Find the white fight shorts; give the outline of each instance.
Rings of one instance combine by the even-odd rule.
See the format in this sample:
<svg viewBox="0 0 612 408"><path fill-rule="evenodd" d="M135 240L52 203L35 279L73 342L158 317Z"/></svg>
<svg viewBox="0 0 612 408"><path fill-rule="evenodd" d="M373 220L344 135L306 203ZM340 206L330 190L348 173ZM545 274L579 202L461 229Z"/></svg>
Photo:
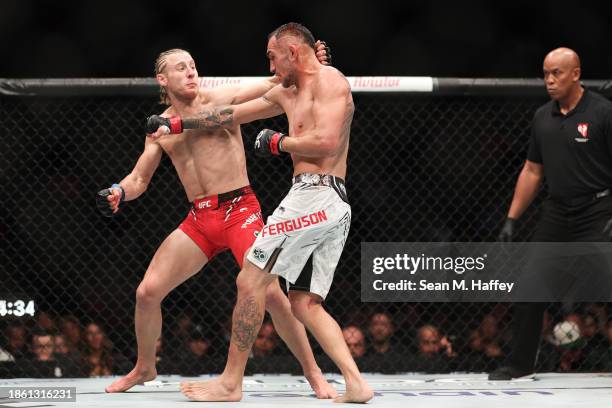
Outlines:
<svg viewBox="0 0 612 408"><path fill-rule="evenodd" d="M286 279L288 290L301 290L317 294L324 299L327 295L350 228L351 208L348 202L344 181L336 176L304 173L294 177L291 189L271 216L253 244L247 256L248 260L263 270L271 265L270 272Z"/></svg>

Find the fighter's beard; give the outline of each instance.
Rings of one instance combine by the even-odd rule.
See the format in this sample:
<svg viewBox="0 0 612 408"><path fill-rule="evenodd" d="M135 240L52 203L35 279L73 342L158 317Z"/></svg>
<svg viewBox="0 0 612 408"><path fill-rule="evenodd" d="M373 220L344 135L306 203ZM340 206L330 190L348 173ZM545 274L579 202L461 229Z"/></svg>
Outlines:
<svg viewBox="0 0 612 408"><path fill-rule="evenodd" d="M295 85L296 81L295 73L289 73L284 77L282 81L282 85L284 88L288 88L294 85Z"/></svg>

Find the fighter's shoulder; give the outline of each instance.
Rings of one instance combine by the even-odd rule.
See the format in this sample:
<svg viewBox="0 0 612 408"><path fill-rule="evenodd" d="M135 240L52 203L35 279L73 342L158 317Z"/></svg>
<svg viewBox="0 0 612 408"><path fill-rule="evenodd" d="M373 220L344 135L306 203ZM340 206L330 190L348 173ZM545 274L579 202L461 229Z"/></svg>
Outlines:
<svg viewBox="0 0 612 408"><path fill-rule="evenodd" d="M273 87L265 93L262 97L270 102L278 104L283 99L291 96L295 91L295 86L293 86L286 88L279 84Z"/></svg>
<svg viewBox="0 0 612 408"><path fill-rule="evenodd" d="M335 93L350 93L350 85L348 81L341 71L331 66L325 66L320 69L319 74L319 79L318 84L319 88L324 90L331 91Z"/></svg>
<svg viewBox="0 0 612 408"><path fill-rule="evenodd" d="M220 104L228 104L239 89L239 87L235 85L223 85L218 87L210 88L206 88L202 87L199 92L201 100L207 103Z"/></svg>

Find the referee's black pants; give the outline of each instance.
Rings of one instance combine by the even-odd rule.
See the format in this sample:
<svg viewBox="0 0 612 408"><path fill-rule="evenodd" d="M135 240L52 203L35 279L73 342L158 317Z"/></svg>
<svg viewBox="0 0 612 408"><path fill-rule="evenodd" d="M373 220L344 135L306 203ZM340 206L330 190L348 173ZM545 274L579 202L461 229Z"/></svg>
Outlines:
<svg viewBox="0 0 612 408"><path fill-rule="evenodd" d="M607 197L587 199L579 204L570 203L552 199L548 199L544 204L542 215L531 242L606 242L610 240L603 231L607 223L612 217L612 195ZM511 347L508 362L510 366L525 372L534 372L536 358L542 331L543 315L548 303L515 303L514 308Z"/></svg>

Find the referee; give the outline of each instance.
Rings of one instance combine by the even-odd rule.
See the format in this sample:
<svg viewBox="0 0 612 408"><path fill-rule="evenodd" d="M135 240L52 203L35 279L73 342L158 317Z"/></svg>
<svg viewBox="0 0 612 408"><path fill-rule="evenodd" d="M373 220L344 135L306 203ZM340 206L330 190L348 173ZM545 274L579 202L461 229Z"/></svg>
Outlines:
<svg viewBox="0 0 612 408"><path fill-rule="evenodd" d="M537 195L544 177L547 181L550 196L544 205L543 212L533 237L532 242L600 242L609 241L610 226L608 222L612 217L612 103L601 95L585 89L580 84L581 69L579 56L569 48L559 48L548 53L544 60L543 71L546 88L551 100L537 110L532 121L530 142L526 161L518 178L508 215L499 237L500 241L511 241L515 222L523 213ZM489 380L506 380L533 375L546 303L515 304L513 333L507 365L489 373Z"/></svg>

